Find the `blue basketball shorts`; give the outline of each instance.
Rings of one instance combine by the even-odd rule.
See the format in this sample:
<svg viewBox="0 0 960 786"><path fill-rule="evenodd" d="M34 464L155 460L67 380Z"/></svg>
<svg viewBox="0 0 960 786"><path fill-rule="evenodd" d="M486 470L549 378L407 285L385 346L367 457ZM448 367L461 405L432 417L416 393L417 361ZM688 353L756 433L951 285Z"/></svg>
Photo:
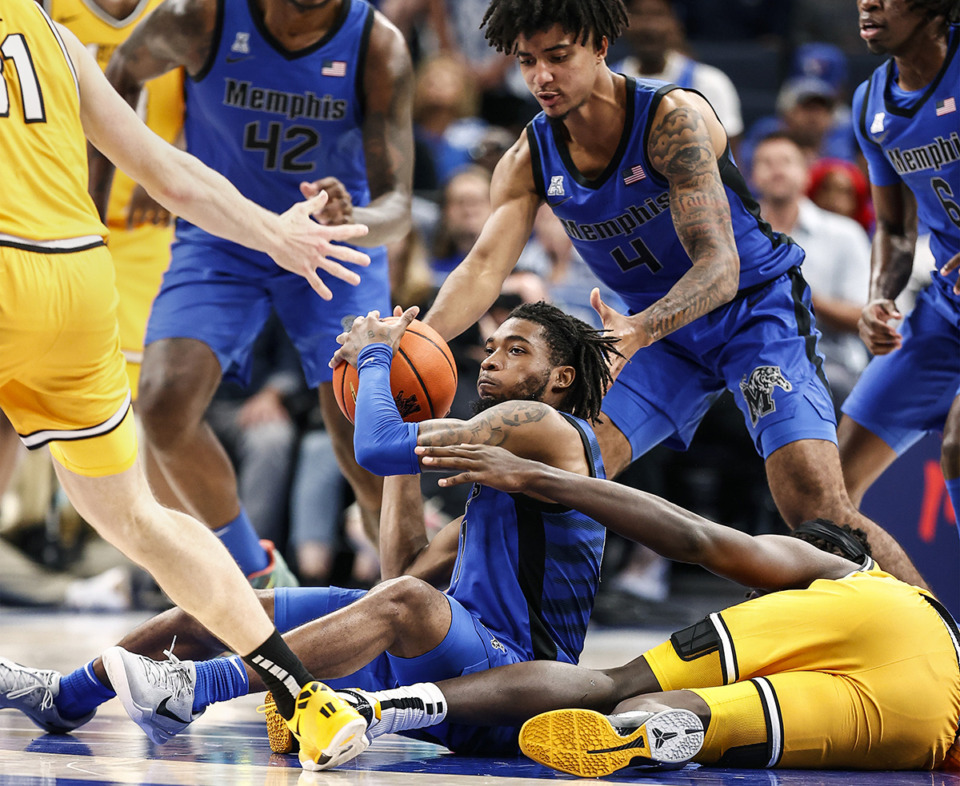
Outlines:
<svg viewBox="0 0 960 786"><path fill-rule="evenodd" d="M922 291L913 310L906 316L900 331L903 337L901 347L891 353L873 358L842 406L843 413L879 437L900 456L927 433L942 432L952 402L960 393L960 305L939 287L932 284ZM945 317L952 312L956 315L952 321Z"/></svg>
<svg viewBox="0 0 960 786"><path fill-rule="evenodd" d="M630 441L634 460L661 442L675 449L687 449L703 416L725 388L732 392L757 450L764 459L788 443L808 438L836 442L836 420L833 402L817 348L818 337L809 289L798 268L793 268L758 290L751 290L657 342L635 353L604 399L602 411Z"/></svg>
<svg viewBox="0 0 960 786"><path fill-rule="evenodd" d="M357 688L373 691L424 682L435 682L527 660L526 656L509 643L501 642L470 612L456 600L446 595L451 611L451 626L443 641L431 651L414 658L403 658L384 653L356 672L343 678L327 679L321 674L315 675L333 688ZM283 632L347 606L365 595L363 590L317 587L313 588L279 588L274 591L274 617L278 630ZM444 722L428 729L412 732L408 736L438 743L458 753L516 753L518 727L478 727Z"/></svg>
<svg viewBox="0 0 960 786"><path fill-rule="evenodd" d="M171 248L171 261L151 310L144 345L168 338L195 338L210 347L216 355L225 379L245 385L250 379L252 347L272 308L277 314L300 356L307 383L312 388L333 378L327 364L338 347L335 338L358 317L376 308L386 315L390 308L386 252L384 248L366 249L372 260L368 268L357 268L362 283L354 287L321 271L320 276L333 293L332 301L324 301L302 277L279 268L268 256L212 237L207 242L179 239Z"/></svg>

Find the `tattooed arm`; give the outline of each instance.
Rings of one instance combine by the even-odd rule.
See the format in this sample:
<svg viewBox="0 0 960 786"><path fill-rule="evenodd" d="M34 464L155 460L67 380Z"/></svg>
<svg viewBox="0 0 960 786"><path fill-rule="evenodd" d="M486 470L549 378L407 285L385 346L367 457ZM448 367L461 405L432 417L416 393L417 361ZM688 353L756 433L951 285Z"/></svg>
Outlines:
<svg viewBox="0 0 960 786"><path fill-rule="evenodd" d="M413 306L391 321L380 320L378 312L371 312L365 317L356 319L350 330L336 338L341 345L338 357L358 367L359 381L356 401L354 442L355 456L361 466L378 475L413 474L419 472L419 461L414 451L417 445L487 444L501 446L522 457L533 459L571 471L590 474L579 433L552 407L542 402L518 400L500 403L467 421L455 419L435 419L416 424L403 422L391 393L389 378L391 361L404 331L419 311Z"/></svg>
<svg viewBox="0 0 960 786"><path fill-rule="evenodd" d="M319 220L327 224L360 223L369 226L369 233L359 244L370 248L400 239L410 231L414 149L412 110L414 77L411 59L402 35L382 14L376 12L364 67L362 128L367 177L371 196L371 202L363 207L354 206L350 195L343 183L333 177L324 177L312 183L301 183L301 192L309 197L325 189L331 198Z"/></svg>
<svg viewBox="0 0 960 786"><path fill-rule="evenodd" d="M216 21L216 0L166 0L136 26L126 41L115 50L105 72L109 82L133 109L137 109L144 82L184 65L188 74L195 75L203 68L209 55ZM98 152L90 160L90 193L101 216L105 216L115 167L107 158Z"/></svg>
<svg viewBox="0 0 960 786"><path fill-rule="evenodd" d="M629 357L636 350L658 340L728 302L735 296L739 285L739 258L732 229L730 207L720 176L717 160L726 145L726 137L722 127L707 103L697 95L676 90L664 96L655 116L647 145L651 164L668 180L671 216L678 236L693 265L666 295L630 320L633 335L625 335L621 351Z"/></svg>

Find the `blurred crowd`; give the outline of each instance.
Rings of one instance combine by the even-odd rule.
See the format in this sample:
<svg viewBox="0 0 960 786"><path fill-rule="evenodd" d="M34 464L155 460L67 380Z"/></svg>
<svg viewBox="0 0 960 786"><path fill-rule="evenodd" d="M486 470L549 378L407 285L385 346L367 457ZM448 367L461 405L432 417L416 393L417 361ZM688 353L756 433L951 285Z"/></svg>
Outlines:
<svg viewBox="0 0 960 786"><path fill-rule="evenodd" d="M856 3L819 0L627 0L630 27L607 56L612 69L629 75L666 80L704 93L729 132L731 150L772 229L789 234L808 252L803 272L813 294L826 369L838 408L869 358L857 334L857 321L867 290L873 217L865 171L854 140L849 104L852 91L878 64L857 38ZM489 214L492 170L537 111L512 59L489 48L479 27L487 0L382 0L375 4L405 34L416 65L415 102L414 227L408 236L388 249L394 302L426 308L443 279L466 257ZM259 338L251 386L222 385L206 417L236 465L241 499L260 537L274 541L303 584L373 585L379 572L375 547L368 541L322 425L315 392L307 390L293 347L275 319ZM97 542L59 494L46 456L18 457L15 444L0 460L0 488L7 488L0 510L0 603L115 609L162 603L132 566ZM754 533L782 528L765 481L763 468L731 399L723 398L713 407L689 451L680 454L660 447L636 462L620 480L664 496L713 519ZM452 414L468 418L484 340L516 303L546 300L600 327L589 301L590 289L599 285L605 301L616 308L619 301L588 270L553 213L542 208L528 246L495 307L473 329L452 342L461 378ZM653 604L669 600L670 578L666 563L637 547L614 543L608 551L608 589ZM467 489L441 489L429 475L423 477L429 523L435 530L461 512ZM922 287L932 264L921 239L911 292Z"/></svg>

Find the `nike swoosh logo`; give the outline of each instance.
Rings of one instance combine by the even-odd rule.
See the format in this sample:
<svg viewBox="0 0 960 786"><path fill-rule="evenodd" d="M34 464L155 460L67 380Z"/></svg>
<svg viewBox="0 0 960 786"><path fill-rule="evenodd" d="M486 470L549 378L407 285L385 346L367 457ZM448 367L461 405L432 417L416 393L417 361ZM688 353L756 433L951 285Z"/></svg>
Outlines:
<svg viewBox="0 0 960 786"><path fill-rule="evenodd" d="M230 64L239 62L251 59L255 56L252 55L234 56L226 56L226 62Z"/></svg>
<svg viewBox="0 0 960 786"><path fill-rule="evenodd" d="M552 208L557 207L572 199L572 196L569 196L559 201L551 203L552 202L547 201L547 205Z"/></svg>
<svg viewBox="0 0 960 786"><path fill-rule="evenodd" d="M192 722L192 719L183 719L168 708L168 704L170 697L165 697L157 707L156 714L178 722L184 724L188 724Z"/></svg>

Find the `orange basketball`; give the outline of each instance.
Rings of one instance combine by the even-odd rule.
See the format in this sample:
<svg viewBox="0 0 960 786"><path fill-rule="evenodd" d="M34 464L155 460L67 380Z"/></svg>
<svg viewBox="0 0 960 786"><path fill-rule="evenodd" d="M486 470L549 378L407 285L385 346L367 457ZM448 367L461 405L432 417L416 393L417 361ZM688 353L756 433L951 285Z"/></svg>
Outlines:
<svg viewBox="0 0 960 786"><path fill-rule="evenodd" d="M451 352L445 340L432 328L415 318L403 335L391 366L391 390L402 418L408 422L417 422L445 416L451 407L457 384L456 366ZM342 363L333 370L333 387L336 400L341 410L350 421L354 423L358 379L357 368L347 363Z"/></svg>

